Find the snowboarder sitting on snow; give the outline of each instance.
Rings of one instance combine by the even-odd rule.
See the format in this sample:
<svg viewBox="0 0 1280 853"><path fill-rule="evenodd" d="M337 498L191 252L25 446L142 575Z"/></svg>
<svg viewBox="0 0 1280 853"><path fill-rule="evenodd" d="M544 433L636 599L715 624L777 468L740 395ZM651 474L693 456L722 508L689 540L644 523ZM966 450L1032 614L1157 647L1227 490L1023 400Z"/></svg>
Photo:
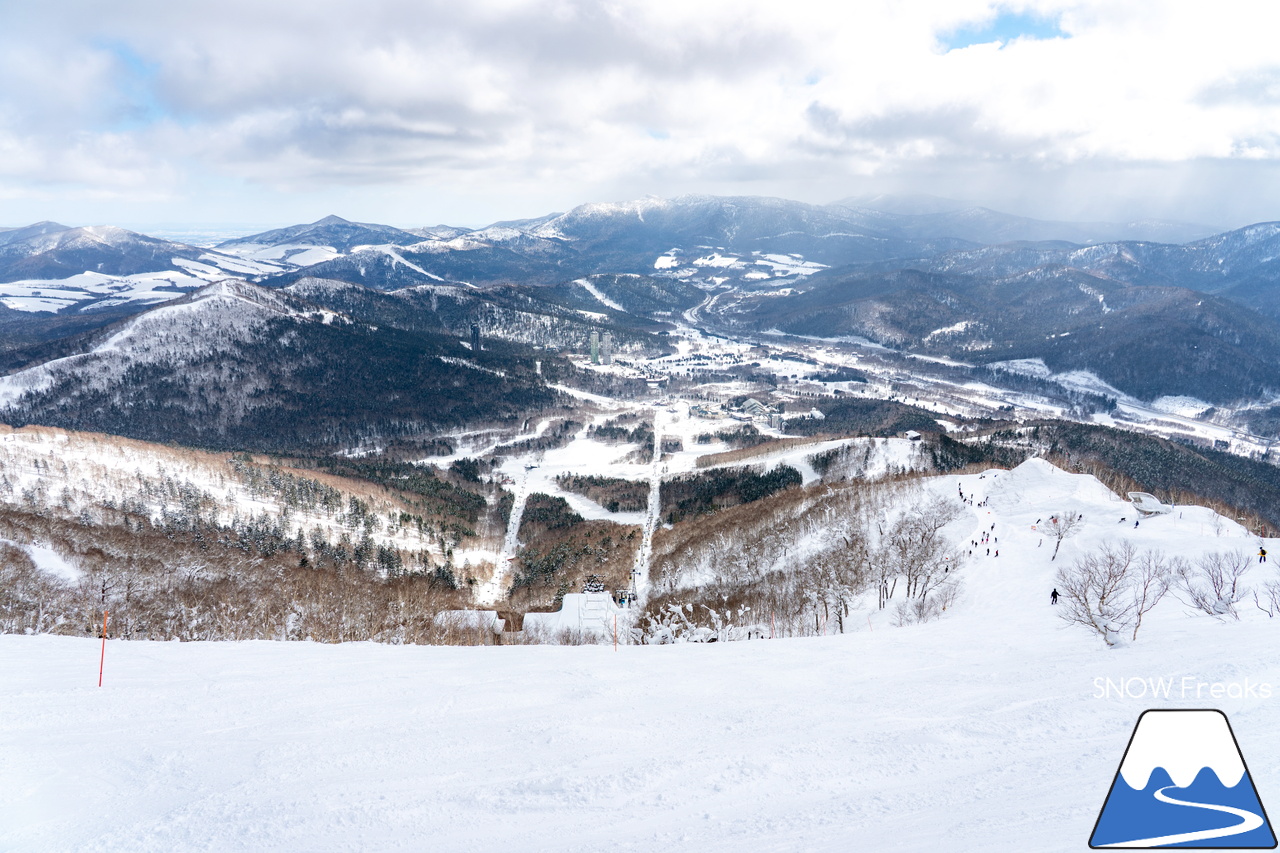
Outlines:
<svg viewBox="0 0 1280 853"><path fill-rule="evenodd" d="M1051 593L1051 604L1056 605L1059 595L1058 591L1054 588Z"/></svg>

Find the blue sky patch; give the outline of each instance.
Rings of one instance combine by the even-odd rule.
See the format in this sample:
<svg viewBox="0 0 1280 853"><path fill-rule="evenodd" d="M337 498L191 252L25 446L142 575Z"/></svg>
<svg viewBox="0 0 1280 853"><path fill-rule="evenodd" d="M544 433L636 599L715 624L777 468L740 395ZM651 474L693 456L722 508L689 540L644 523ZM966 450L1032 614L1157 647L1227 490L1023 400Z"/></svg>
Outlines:
<svg viewBox="0 0 1280 853"><path fill-rule="evenodd" d="M992 20L959 29L940 36L940 41L947 52L975 45L997 42L1008 43L1019 37L1042 40L1067 36L1060 28L1060 19L1040 16L1028 13L1017 13L1002 11Z"/></svg>
<svg viewBox="0 0 1280 853"><path fill-rule="evenodd" d="M115 78L116 100L109 123L109 129L115 131L131 130L150 125L167 117L168 112L157 97L156 84L160 70L158 64L147 61L127 45L119 42L101 42L98 47L112 55L117 61L118 72Z"/></svg>

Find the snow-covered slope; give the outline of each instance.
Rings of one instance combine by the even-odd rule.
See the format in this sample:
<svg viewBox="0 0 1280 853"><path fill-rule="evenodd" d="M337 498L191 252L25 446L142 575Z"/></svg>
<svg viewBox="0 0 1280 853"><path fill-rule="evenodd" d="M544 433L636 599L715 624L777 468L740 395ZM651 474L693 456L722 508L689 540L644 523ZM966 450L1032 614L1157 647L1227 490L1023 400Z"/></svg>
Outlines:
<svg viewBox="0 0 1280 853"><path fill-rule="evenodd" d="M1229 623L1189 614L1172 598L1154 610L1137 643L1115 651L1058 619L1048 597L1055 566L1033 525L1052 511L1084 513L1085 529L1063 545L1059 564L1108 539L1185 554L1254 545L1245 531L1205 510L1186 507L1135 528L1117 522L1128 506L1090 479L1033 461L1013 471L936 478L926 487L944 496L974 495L961 536L995 528L1001 557L974 557L961 601L938 622L894 629L885 613L857 614L845 636L674 646L402 647L297 643L171 644L107 641L105 687L96 688L99 643L93 639L0 636L0 786L0 846L7 850L352 849L455 850L593 851L740 850L1064 851L1084 850L1137 718L1146 708L1219 708L1227 713L1264 804L1280 795L1280 662L1274 653L1276 624L1257 610ZM1156 678L1175 686L1152 696ZM1249 582L1273 577L1264 565Z"/></svg>
<svg viewBox="0 0 1280 853"><path fill-rule="evenodd" d="M280 264L246 259L156 238L111 226L68 228L52 223L40 223L0 234L0 304L21 311L54 312L70 308L101 308L131 303L144 306L172 299L210 282L231 276L258 276L280 271Z"/></svg>
<svg viewBox="0 0 1280 853"><path fill-rule="evenodd" d="M190 511L193 495L198 497L206 522L223 526L248 518L279 526L287 537L315 535L335 545L342 537L357 538L367 529L376 543L404 551L441 554L437 543L419 530L396 521L408 505L376 486L316 472L262 465L219 454L135 441L119 437L41 427L11 428L0 424L0 506L49 506L43 511L64 518L95 517L103 506L126 506L160 524L167 518ZM72 581L77 570L56 553L28 545L39 566ZM325 499L305 507L286 499L286 490L300 481ZM352 498L364 502L379 524L367 525L342 513ZM271 489L267 481L284 476L284 488Z"/></svg>
<svg viewBox="0 0 1280 853"><path fill-rule="evenodd" d="M51 361L0 378L0 408L16 402L24 393L45 391L61 381L73 381L78 387L77 393L91 393L121 381L133 366L186 360L212 350L223 349L259 335L270 319L281 317L330 321L337 315L319 312L311 316L291 305L282 294L233 280L225 280L209 285L180 300L145 313L126 322L83 353Z"/></svg>

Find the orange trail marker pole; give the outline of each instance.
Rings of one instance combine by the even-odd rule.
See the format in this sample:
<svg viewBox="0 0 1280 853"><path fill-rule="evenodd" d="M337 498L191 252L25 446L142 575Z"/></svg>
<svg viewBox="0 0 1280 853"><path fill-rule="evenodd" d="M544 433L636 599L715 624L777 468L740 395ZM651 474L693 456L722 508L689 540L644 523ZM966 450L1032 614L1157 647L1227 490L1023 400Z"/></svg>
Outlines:
<svg viewBox="0 0 1280 853"><path fill-rule="evenodd" d="M98 686L101 687L103 682L103 674L105 659L105 645L107 634L107 623L109 610L104 609L104 616L102 632L102 640L100 660L100 669Z"/></svg>

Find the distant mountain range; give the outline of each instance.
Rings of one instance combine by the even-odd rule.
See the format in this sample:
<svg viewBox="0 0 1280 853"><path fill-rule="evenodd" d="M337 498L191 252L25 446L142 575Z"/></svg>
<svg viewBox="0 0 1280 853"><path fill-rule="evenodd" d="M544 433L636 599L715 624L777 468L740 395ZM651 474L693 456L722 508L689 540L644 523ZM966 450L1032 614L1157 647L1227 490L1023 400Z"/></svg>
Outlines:
<svg viewBox="0 0 1280 853"><path fill-rule="evenodd" d="M1209 226L1162 220L1144 220L1124 223L1049 221L1017 216L957 201L924 195L851 197L835 203L859 216L866 227L903 238L929 238L952 237L986 245L1022 241L1064 241L1082 244L1130 240L1183 243L1210 236L1217 231Z"/></svg>
<svg viewBox="0 0 1280 853"><path fill-rule="evenodd" d="M277 267L256 263L248 263L233 256L156 238L111 226L71 228L51 222L42 222L28 227L0 231L0 283L10 284L25 281L58 281L77 276L100 276L104 278L125 278L143 274L176 273L187 278L224 277L229 274L260 275L272 272ZM10 299L9 293L14 288L5 288L5 296Z"/></svg>
<svg viewBox="0 0 1280 853"><path fill-rule="evenodd" d="M269 231L202 249L109 227L71 228L49 222L0 231L0 351L9 370L30 368L49 354L67 351L65 340L232 276L368 323L418 333L464 336L475 322L491 337L538 349L580 348L592 329L610 329L621 347L647 353L662 349L656 334L675 322L733 333L781 332L818 337L862 336L890 347L977 364L1039 363L1049 374L1089 370L1120 391L1141 399L1186 393L1217 404L1280 394L1280 339L1272 329L1280 315L1280 223L1262 223L1219 234L1176 222L1078 223L1035 220L927 196L867 197L819 206L772 198L687 196L579 206L567 212L467 229L444 225L405 229L330 216L313 223Z"/></svg>
<svg viewBox="0 0 1280 853"><path fill-rule="evenodd" d="M898 349L975 364L1008 365L1007 370L1059 374L1087 370L1118 390L1141 400L1184 395L1219 404L1272 397L1280 388L1280 334L1274 321L1227 298L1169 286L1131 286L1071 268L1048 266L997 278L908 270L885 272L831 271L809 281L807 289L783 294L738 294L718 300L716 317L723 327L746 332L780 331L796 335L834 337L856 334ZM1038 359L1043 365L1016 364Z"/></svg>

